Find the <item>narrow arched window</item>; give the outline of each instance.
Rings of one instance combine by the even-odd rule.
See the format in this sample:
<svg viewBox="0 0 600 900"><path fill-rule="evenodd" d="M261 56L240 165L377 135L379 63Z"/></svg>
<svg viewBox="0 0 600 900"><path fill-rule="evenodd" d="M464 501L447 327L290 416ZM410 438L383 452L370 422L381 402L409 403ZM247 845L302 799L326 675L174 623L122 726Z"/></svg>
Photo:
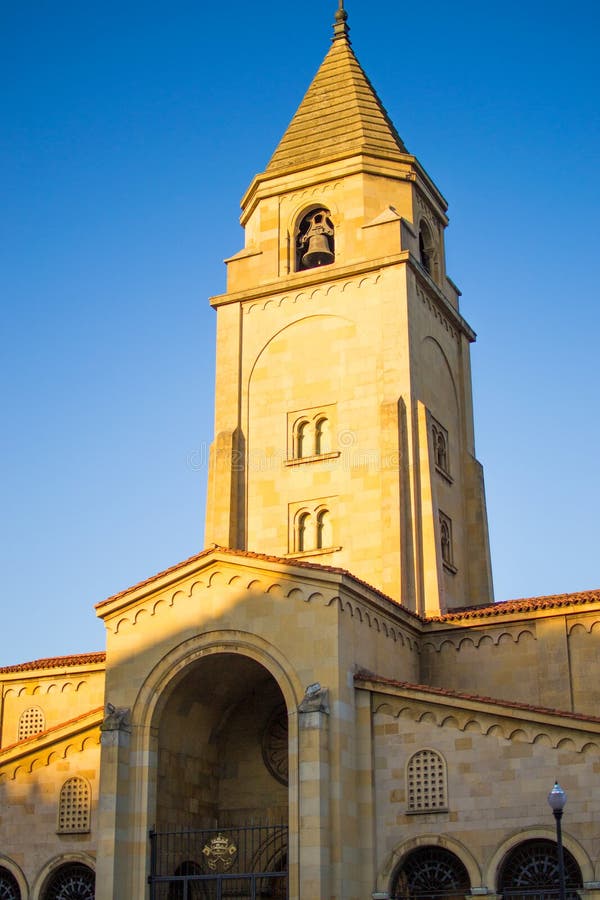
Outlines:
<svg viewBox="0 0 600 900"><path fill-rule="evenodd" d="M81 777L73 777L66 780L61 789L59 802L58 823L57 833L87 833L90 829L91 790L87 781Z"/></svg>
<svg viewBox="0 0 600 900"><path fill-rule="evenodd" d="M443 757L436 750L422 749L411 756L408 762L406 771L407 791L407 807L410 812L424 812L447 809L447 786L446 767Z"/></svg>
<svg viewBox="0 0 600 900"><path fill-rule="evenodd" d="M436 278L436 245L431 231L428 225L425 221L421 221L419 228L419 256L421 264L425 270L432 278Z"/></svg>
<svg viewBox="0 0 600 900"><path fill-rule="evenodd" d="M306 512L302 512L297 516L296 523L296 552L302 552L308 549L309 537L310 513Z"/></svg>
<svg viewBox="0 0 600 900"><path fill-rule="evenodd" d="M315 454L319 455L324 453L328 453L331 449L330 436L330 427L329 420L325 417L320 417L315 424Z"/></svg>
<svg viewBox="0 0 600 900"><path fill-rule="evenodd" d="M437 469L442 471L444 474L449 475L449 463L448 440L448 434L445 428L439 424L436 420L432 420L433 451L434 459Z"/></svg>
<svg viewBox="0 0 600 900"><path fill-rule="evenodd" d="M296 270L300 271L333 263L335 259L335 236L333 223L328 209L318 208L310 211L303 217L298 228L296 238Z"/></svg>
<svg viewBox="0 0 600 900"><path fill-rule="evenodd" d="M309 423L306 421L300 421L297 425L295 431L295 438L294 457L299 459L311 454L308 445L308 439Z"/></svg>
<svg viewBox="0 0 600 900"><path fill-rule="evenodd" d="M23 740L29 737L39 734L45 730L45 718L41 709L37 707L31 707L23 711L19 719L18 728L18 741Z"/></svg>
<svg viewBox="0 0 600 900"><path fill-rule="evenodd" d="M453 566L452 526L451 519L440 511L439 516L441 551L442 561L449 566Z"/></svg>
<svg viewBox="0 0 600 900"><path fill-rule="evenodd" d="M322 509L317 513L316 526L316 545L317 549L321 549L332 546L330 512L326 509Z"/></svg>

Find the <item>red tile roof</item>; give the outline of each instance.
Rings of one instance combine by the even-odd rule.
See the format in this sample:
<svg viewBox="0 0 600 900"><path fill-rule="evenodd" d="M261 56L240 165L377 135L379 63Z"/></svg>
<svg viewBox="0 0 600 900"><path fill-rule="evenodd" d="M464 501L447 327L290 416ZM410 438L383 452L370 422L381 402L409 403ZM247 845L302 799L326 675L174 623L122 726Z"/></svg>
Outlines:
<svg viewBox="0 0 600 900"><path fill-rule="evenodd" d="M40 669L46 669L95 664L105 662L107 654L103 651L93 652L94 653L45 658L4 667L0 667L0 674L4 674L33 671Z"/></svg>
<svg viewBox="0 0 600 900"><path fill-rule="evenodd" d="M29 742L36 741L64 728L73 725L86 718L96 714L104 713L104 707L100 706L92 709L73 718L65 721L34 735L31 735L26 738L0 748L0 755L12 750L21 745L25 746Z"/></svg>
<svg viewBox="0 0 600 900"><path fill-rule="evenodd" d="M250 551L226 548L218 545L213 546L140 582L127 589L117 593L98 603L94 608L99 609L105 604L115 600L133 591L151 584L161 578L175 572L179 569L199 561L215 552L223 553L229 556L245 559L271 563L293 567L305 568L318 572L325 572L347 577L391 603L403 609L404 613L420 620L422 618L373 586L360 579L344 568L316 563L302 559L281 557Z"/></svg>
<svg viewBox="0 0 600 900"><path fill-rule="evenodd" d="M490 617L522 612L529 612L539 610L600 602L600 590L590 590L580 592L551 595L498 602L487 606L473 606L456 609L438 617L432 617L425 620L432 622L441 622L482 617Z"/></svg>
<svg viewBox="0 0 600 900"><path fill-rule="evenodd" d="M424 693L456 699L487 703L506 708L539 713L555 715L575 720L587 722L600 723L600 717L593 716L552 708L543 707L524 703L447 689L422 684L399 681L379 676L364 670L358 670L354 675L354 682L370 682L378 684L391 686L406 690L417 690Z"/></svg>

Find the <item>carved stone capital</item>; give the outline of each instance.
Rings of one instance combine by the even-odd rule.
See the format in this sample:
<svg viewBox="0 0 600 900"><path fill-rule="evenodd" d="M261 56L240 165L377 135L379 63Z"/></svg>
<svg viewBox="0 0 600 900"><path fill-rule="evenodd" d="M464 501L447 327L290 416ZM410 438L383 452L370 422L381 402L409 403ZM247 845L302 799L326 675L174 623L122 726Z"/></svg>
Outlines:
<svg viewBox="0 0 600 900"><path fill-rule="evenodd" d="M120 731L131 732L130 708L117 708L108 701L105 708L105 717L100 727L101 732Z"/></svg>

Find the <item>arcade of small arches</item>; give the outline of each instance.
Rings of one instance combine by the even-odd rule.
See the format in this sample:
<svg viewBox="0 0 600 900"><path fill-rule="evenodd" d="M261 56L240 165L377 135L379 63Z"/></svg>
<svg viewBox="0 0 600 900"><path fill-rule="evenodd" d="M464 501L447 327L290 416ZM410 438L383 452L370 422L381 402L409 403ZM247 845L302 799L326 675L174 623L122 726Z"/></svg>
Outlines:
<svg viewBox="0 0 600 900"><path fill-rule="evenodd" d="M402 854L393 869L389 884L378 896L393 900L458 900L472 894L472 888L478 888L477 894L483 892L479 885L472 883L472 860L462 859L458 848L450 849L440 843L430 843L415 847ZM542 837L532 837L514 843L503 855L495 873L495 884L484 891L509 900L557 900L559 893L559 881L557 847L555 841ZM578 900L584 889L581 869L573 854L563 846L567 900Z"/></svg>
<svg viewBox="0 0 600 900"><path fill-rule="evenodd" d="M459 900L472 894L472 881L466 862L457 853L439 844L425 844L408 851L395 866L387 890L379 892L378 896L395 900ZM530 838L514 844L503 857L497 870L494 893L505 900L555 900L558 896L558 873L557 850L555 842L545 838ZM91 867L79 861L71 861L53 868L44 880L35 900L93 900L95 893L95 873ZM17 876L5 861L0 867L0 900L28 900L34 896ZM567 900L578 900L584 889L580 866L571 852L564 847L565 880Z"/></svg>
<svg viewBox="0 0 600 900"><path fill-rule="evenodd" d="M0 865L0 900L29 900L34 897L38 900L94 900L95 894L95 872L91 865L79 860L72 860L47 867L48 871L42 881L40 889L35 891L27 888L23 877L17 867L6 861Z"/></svg>

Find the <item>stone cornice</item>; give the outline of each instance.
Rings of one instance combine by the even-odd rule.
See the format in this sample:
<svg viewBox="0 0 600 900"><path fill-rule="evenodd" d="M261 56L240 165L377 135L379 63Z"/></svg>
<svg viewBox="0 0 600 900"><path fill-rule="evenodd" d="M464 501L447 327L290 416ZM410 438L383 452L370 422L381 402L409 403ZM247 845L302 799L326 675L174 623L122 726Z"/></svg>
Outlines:
<svg viewBox="0 0 600 900"><path fill-rule="evenodd" d="M439 726L450 725L466 732L475 728L483 734L495 734L500 737L532 743L544 739L553 746L567 748L565 741L570 741L576 751L593 748L596 753L600 752L600 718L484 697L391 681L363 673L357 673L354 687L371 692L374 713L386 713L396 718L407 715L417 721L430 721Z"/></svg>
<svg viewBox="0 0 600 900"><path fill-rule="evenodd" d="M73 749L73 744L76 739L78 749L82 749L87 740L91 739L95 744L99 743L100 725L104 716L104 707L98 707L84 714L50 729L4 748L0 749L0 774L6 775L11 765L29 765L30 771L33 766L33 762L43 757L46 765L54 755L65 756L68 751ZM14 768L11 778L17 773Z"/></svg>

